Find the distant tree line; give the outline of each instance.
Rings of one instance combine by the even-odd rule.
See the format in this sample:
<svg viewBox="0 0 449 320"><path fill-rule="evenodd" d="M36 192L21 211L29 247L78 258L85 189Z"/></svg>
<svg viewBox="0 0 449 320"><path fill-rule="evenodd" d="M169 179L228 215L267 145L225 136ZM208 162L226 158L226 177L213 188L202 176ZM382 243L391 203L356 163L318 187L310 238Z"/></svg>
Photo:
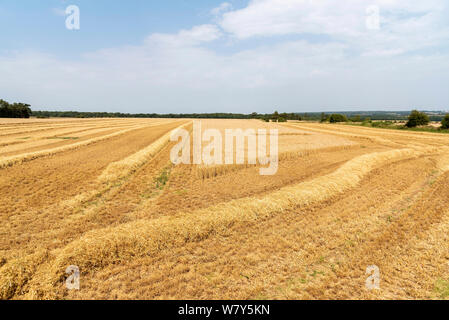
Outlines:
<svg viewBox="0 0 449 320"><path fill-rule="evenodd" d="M259 119L264 121L285 122L291 120L302 121L315 121L335 123L344 122L360 122L374 126L379 126L388 125L387 121L407 120L406 127L412 128L425 126L431 121L441 121L442 125L441 129L449 129L449 115L442 112L420 112L414 109L411 113L404 111L391 112L377 111L349 112L342 112L329 114L316 112L308 113L280 113L276 111L270 114L261 114L254 112L250 114L232 113L191 113L173 114L143 113L133 114L129 113L93 112L63 111L31 111L30 105L22 103L9 103L0 99L0 118L28 118L32 115L38 118L63 117L68 118L171 118L216 119ZM382 120L384 123L373 122L373 120Z"/></svg>
<svg viewBox="0 0 449 320"><path fill-rule="evenodd" d="M260 119L266 121L276 121L281 122L291 120L318 121L329 122L332 114L327 114L319 112L303 113L279 113L278 111L268 114L254 112L250 114L232 113L190 113L174 114L140 113L136 114L128 113L94 112L60 111L33 111L33 116L45 118L52 117L87 118L199 118L206 119L210 118L221 119ZM333 113L345 116L348 121L359 122L366 120L407 120L410 113L409 111L388 112L378 111L363 111L358 112L339 112ZM430 121L441 121L446 114L442 112L429 113Z"/></svg>
<svg viewBox="0 0 449 320"><path fill-rule="evenodd" d="M207 119L211 118L216 119L259 119L267 121L276 121L283 122L289 120L301 120L302 118L299 114L293 113L278 113L277 111L272 114L259 114L255 112L250 114L226 113L209 113L197 114L199 113L165 114L150 113L146 114L142 113L137 114L123 113L97 112L87 112L65 111L33 111L33 116L40 118L60 117L75 118L196 118Z"/></svg>
<svg viewBox="0 0 449 320"><path fill-rule="evenodd" d="M94 112L88 112L66 111L33 111L33 116L41 118L57 117L74 118L199 118L206 119L210 118L219 119L251 119L253 115L249 114L218 113L209 113L199 114L195 113L187 114L174 114L172 113L168 114L146 113L130 114L132 113L126 113Z"/></svg>
<svg viewBox="0 0 449 320"><path fill-rule="evenodd" d="M320 117L320 122L328 122L332 123L347 122L361 122L367 119L372 119L370 118L364 118L362 119L360 115L355 115L349 118L344 114L339 114L335 113L328 115L324 113L322 113Z"/></svg>
<svg viewBox="0 0 449 320"><path fill-rule="evenodd" d="M300 114L296 113L280 113L276 111L272 114L267 114L259 115L256 113L252 113L252 118L258 118L265 121L284 122L288 121L289 120L295 120L299 121L304 119L303 118Z"/></svg>
<svg viewBox="0 0 449 320"><path fill-rule="evenodd" d="M22 103L13 103L11 104L6 101L0 99L0 118L28 118L31 116L32 112L30 108L30 105Z"/></svg>

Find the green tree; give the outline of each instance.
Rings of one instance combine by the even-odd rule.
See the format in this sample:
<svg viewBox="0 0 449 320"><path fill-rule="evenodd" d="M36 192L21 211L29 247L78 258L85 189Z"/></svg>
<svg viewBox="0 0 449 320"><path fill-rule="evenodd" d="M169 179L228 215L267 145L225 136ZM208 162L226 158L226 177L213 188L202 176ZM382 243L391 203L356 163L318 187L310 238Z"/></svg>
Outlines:
<svg viewBox="0 0 449 320"><path fill-rule="evenodd" d="M441 123L442 124L441 128L444 129L449 129L449 114L446 114Z"/></svg>
<svg viewBox="0 0 449 320"><path fill-rule="evenodd" d="M356 115L352 117L349 119L349 120L353 122L361 122L361 118L360 115Z"/></svg>
<svg viewBox="0 0 449 320"><path fill-rule="evenodd" d="M348 120L346 116L341 114L332 114L329 119L329 123L347 122Z"/></svg>
<svg viewBox="0 0 449 320"><path fill-rule="evenodd" d="M325 122L329 120L329 117L323 112L322 112L320 117L320 121L321 123Z"/></svg>
<svg viewBox="0 0 449 320"><path fill-rule="evenodd" d="M22 103L16 103L10 104L6 101L0 99L0 117L3 118L28 118L30 117L32 112L31 113L30 105Z"/></svg>
<svg viewBox="0 0 449 320"><path fill-rule="evenodd" d="M425 113L417 111L418 110L413 110L409 116L408 118L408 122L406 124L407 127L412 128L419 126L427 125L429 122L430 121L428 115L425 114Z"/></svg>

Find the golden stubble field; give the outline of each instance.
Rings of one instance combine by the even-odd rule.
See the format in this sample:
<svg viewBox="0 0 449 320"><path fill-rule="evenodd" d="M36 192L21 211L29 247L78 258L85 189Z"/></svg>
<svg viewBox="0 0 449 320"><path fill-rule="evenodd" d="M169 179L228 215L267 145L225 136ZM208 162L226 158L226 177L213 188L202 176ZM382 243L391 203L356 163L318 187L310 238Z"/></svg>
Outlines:
<svg viewBox="0 0 449 320"><path fill-rule="evenodd" d="M279 129L279 170L272 176L259 176L260 165L205 166L201 165L173 165L170 159L170 131L180 127L191 130L193 121L184 119L76 119L0 120L0 299L380 299L441 299L449 296L449 135L312 123L265 123L255 120L201 120L204 129ZM80 268L80 290L67 290L65 269L72 264ZM380 290L366 289L366 267L376 264L380 273Z"/></svg>

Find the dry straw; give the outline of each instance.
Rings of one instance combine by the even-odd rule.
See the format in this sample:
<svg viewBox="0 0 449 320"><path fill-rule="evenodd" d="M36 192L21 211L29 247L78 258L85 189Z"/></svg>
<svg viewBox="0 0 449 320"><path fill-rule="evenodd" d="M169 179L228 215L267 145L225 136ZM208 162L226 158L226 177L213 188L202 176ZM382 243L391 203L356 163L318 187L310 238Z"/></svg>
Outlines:
<svg viewBox="0 0 449 320"><path fill-rule="evenodd" d="M21 291L24 285L27 283L34 273L39 265L45 262L48 257L48 252L45 250L39 250L33 254L26 256L17 258L10 261L0 269L0 300L4 300L12 298L14 295L23 293Z"/></svg>
<svg viewBox="0 0 449 320"><path fill-rule="evenodd" d="M195 169L195 173L197 178L200 179L207 179L228 174L228 173L238 171L246 168L253 167L257 167L256 165L250 164L235 164L231 165L224 165L196 166Z"/></svg>
<svg viewBox="0 0 449 320"><path fill-rule="evenodd" d="M138 126L123 130L99 137L93 138L88 140L59 147L44 150L12 156L0 158L0 169L26 162L39 158L63 152L70 150L72 150L98 142L102 141L124 134L134 130L140 129L146 126Z"/></svg>
<svg viewBox="0 0 449 320"><path fill-rule="evenodd" d="M219 176L225 175L229 173L234 172L248 168L257 168L260 166L251 164L245 163L247 164L219 165L212 165L208 166L204 165L196 166L195 171L196 177L203 180L213 178ZM352 145L339 146L320 148L306 149L294 151L288 151L279 153L279 162L296 159L316 154L323 152L331 152L335 151L348 150L361 147L357 143Z"/></svg>
<svg viewBox="0 0 449 320"><path fill-rule="evenodd" d="M381 138L377 136L375 136L364 134L348 132L326 129L315 127L306 127L294 125L292 126L288 125L291 127L295 127L298 128L305 129L321 133L336 135L342 136L350 138L355 138L367 140L371 142L378 143L384 145L393 147L397 147L401 145L397 143L390 140Z"/></svg>
<svg viewBox="0 0 449 320"><path fill-rule="evenodd" d="M212 235L226 233L229 228L236 224L248 224L292 208L300 208L327 200L357 186L368 173L378 167L396 161L413 158L426 154L443 152L434 148L425 149L403 149L385 152L374 153L361 156L349 161L334 172L293 186L286 187L260 198L250 197L235 200L190 213L150 220L141 220L113 227L90 231L78 240L74 241L62 249L53 252L51 260L40 267L28 285L39 298L53 298L57 296L57 291L65 276L64 271L68 265L77 265L85 274L113 263L119 263L128 261L134 257L139 257L156 254L161 250L182 245L187 242L199 241ZM0 287L5 289L7 281L15 281L10 272L5 276L5 271L11 268L8 263L0 271ZM1 292L0 295L8 298L8 293ZM19 287L22 280L14 286Z"/></svg>
<svg viewBox="0 0 449 320"><path fill-rule="evenodd" d="M109 164L108 166L98 178L100 182L107 182L114 181L118 179L122 178L128 175L137 169L145 163L152 158L170 142L170 138L172 131L170 131L154 142L147 147L141 150L122 160ZM173 130L174 131L184 128L190 124L188 123Z"/></svg>
<svg viewBox="0 0 449 320"><path fill-rule="evenodd" d="M156 126L160 124L159 122L148 125L142 125L134 126L130 128L118 131L113 133L79 142L59 147L28 153L21 154L13 156L4 157L0 158L0 169L30 161L39 158L52 155L63 152L76 149L102 141L110 139L127 133L135 130Z"/></svg>

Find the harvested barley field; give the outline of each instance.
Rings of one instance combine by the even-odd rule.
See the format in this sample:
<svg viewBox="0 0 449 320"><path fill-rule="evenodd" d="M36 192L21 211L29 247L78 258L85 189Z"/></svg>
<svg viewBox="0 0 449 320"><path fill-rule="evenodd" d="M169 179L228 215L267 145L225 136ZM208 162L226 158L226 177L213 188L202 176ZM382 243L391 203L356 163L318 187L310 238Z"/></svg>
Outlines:
<svg viewBox="0 0 449 320"><path fill-rule="evenodd" d="M446 299L449 295L449 135L306 122L268 123L257 120L202 120L198 122L186 119L54 119L0 120L0 299ZM223 161L217 164L194 163L194 153L187 158L191 163L173 164L172 151L179 141L170 141L171 134L185 130L192 138L182 146L195 150L194 131L200 123L202 131L210 129L224 138L228 129L267 130L266 159L278 159L276 174L262 176L261 170L270 164L251 163L246 156L244 163L226 164L225 153L212 153ZM66 270L70 265L80 269L80 290L67 290ZM367 284L373 275L366 269L374 265L380 280L379 287L372 291ZM239 149L237 142L232 152L248 155L250 136ZM269 140L272 131L277 130L277 140ZM208 143L200 141L201 150L207 149ZM217 144L226 149L224 140ZM271 148L276 142L277 150Z"/></svg>

